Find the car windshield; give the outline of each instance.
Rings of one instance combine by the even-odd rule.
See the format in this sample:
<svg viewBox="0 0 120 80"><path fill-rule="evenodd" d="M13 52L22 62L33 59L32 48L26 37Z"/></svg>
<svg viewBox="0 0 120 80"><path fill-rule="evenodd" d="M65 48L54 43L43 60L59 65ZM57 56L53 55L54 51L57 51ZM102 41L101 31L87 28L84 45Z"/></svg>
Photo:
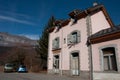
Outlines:
<svg viewBox="0 0 120 80"><path fill-rule="evenodd" d="M9 67L13 67L13 64L6 64L5 66Z"/></svg>

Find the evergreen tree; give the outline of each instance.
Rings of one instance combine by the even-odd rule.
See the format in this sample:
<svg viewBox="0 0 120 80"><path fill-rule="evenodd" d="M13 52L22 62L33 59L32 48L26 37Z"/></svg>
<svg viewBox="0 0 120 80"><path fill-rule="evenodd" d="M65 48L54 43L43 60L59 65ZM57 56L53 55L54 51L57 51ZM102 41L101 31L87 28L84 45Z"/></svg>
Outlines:
<svg viewBox="0 0 120 80"><path fill-rule="evenodd" d="M48 29L54 26L53 22L55 21L55 18L52 16L49 20L47 24L45 26L41 36L39 40L38 41L38 45L36 46L37 56L41 61L40 67L41 65L42 69L43 67L47 66L47 60L48 50L48 46L49 34Z"/></svg>

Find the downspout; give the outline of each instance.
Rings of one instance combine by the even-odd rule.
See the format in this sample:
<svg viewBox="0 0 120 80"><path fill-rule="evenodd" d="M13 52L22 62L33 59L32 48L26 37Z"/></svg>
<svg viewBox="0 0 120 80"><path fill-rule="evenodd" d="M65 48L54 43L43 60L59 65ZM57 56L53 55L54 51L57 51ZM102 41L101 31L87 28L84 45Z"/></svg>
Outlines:
<svg viewBox="0 0 120 80"><path fill-rule="evenodd" d="M89 45L88 45L90 53L90 57L89 55L90 59L90 80L93 80L93 65L92 52L92 46L90 40L89 41ZM89 39L89 38L88 37L88 39Z"/></svg>
<svg viewBox="0 0 120 80"><path fill-rule="evenodd" d="M63 47L63 29L61 27L61 73L60 71L61 77L63 75L62 66L62 58L63 50L62 52L63 48L62 45Z"/></svg>
<svg viewBox="0 0 120 80"><path fill-rule="evenodd" d="M89 58L89 63L90 73L90 77L89 75L90 79L91 80L93 80L93 68L92 55L92 46L90 41L89 38L90 37L92 33L91 26L91 22L90 13L89 15L86 9L85 12L87 15L86 23L87 25L87 31L88 39L87 44L88 42L87 47L88 45Z"/></svg>

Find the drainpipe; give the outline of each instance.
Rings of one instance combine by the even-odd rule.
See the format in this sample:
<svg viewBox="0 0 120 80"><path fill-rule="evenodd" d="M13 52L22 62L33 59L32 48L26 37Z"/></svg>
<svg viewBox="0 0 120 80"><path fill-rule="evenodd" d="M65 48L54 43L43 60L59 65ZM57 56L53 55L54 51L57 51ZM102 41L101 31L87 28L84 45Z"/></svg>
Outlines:
<svg viewBox="0 0 120 80"><path fill-rule="evenodd" d="M92 33L91 26L91 21L90 16L86 10L85 9L85 13L89 16L87 16L87 21L86 19L87 23L87 29L88 35L87 33L88 37L88 44L87 44L89 51L89 62L90 74L90 80L93 80L93 68L92 55L92 46L90 41L89 38L90 37Z"/></svg>
<svg viewBox="0 0 120 80"><path fill-rule="evenodd" d="M61 27L61 73L60 71L61 77L63 75L62 66L62 58L63 50L62 52L63 48L62 45L63 47L63 29Z"/></svg>
<svg viewBox="0 0 120 80"><path fill-rule="evenodd" d="M89 49L90 53L90 57L89 55L90 61L90 80L93 80L93 66L92 53L92 46L90 40L89 41L89 47L90 51Z"/></svg>

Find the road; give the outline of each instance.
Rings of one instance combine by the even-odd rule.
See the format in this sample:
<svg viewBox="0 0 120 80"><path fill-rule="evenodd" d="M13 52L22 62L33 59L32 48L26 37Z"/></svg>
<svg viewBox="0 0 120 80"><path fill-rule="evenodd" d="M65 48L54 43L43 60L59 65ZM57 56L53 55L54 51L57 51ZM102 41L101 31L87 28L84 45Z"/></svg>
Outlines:
<svg viewBox="0 0 120 80"><path fill-rule="evenodd" d="M1 71L0 76L0 80L82 80L78 77L65 76L55 75L46 74L34 73L2 73Z"/></svg>

